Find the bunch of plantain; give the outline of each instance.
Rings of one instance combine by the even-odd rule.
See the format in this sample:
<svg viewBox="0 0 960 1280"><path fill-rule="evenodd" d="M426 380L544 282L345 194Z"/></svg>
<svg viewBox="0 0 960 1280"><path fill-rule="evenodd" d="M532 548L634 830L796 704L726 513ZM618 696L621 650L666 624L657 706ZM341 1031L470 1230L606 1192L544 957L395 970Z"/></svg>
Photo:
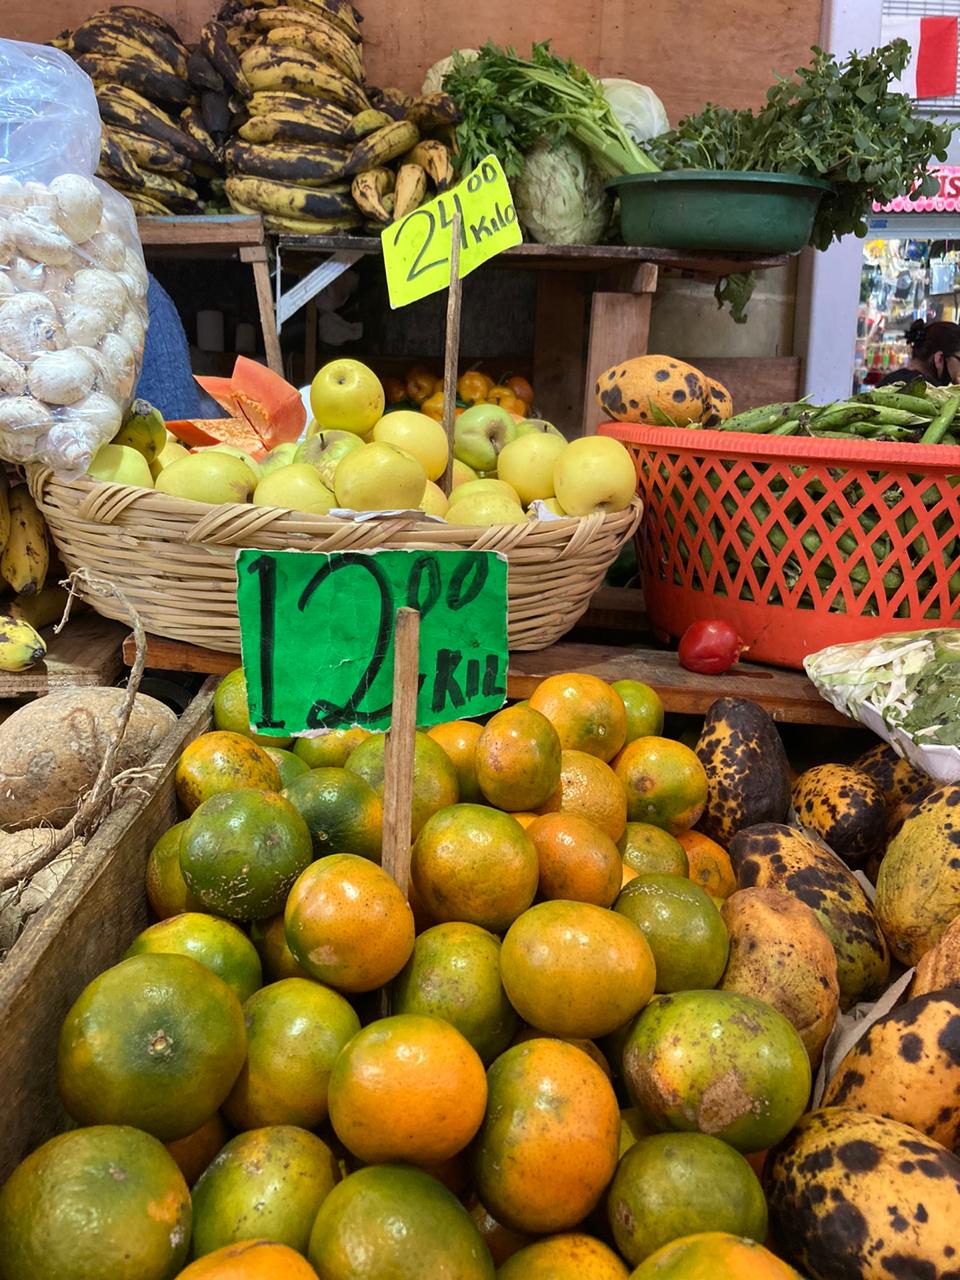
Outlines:
<svg viewBox="0 0 960 1280"><path fill-rule="evenodd" d="M55 617L48 616L53 608L53 601L44 586L49 562L49 555L45 522L25 485L21 484L11 489L5 476L0 472L0 589L13 595L0 601L0 671L13 672L25 670L43 658L47 648L35 629L61 617L66 594L60 589L63 600Z"/></svg>

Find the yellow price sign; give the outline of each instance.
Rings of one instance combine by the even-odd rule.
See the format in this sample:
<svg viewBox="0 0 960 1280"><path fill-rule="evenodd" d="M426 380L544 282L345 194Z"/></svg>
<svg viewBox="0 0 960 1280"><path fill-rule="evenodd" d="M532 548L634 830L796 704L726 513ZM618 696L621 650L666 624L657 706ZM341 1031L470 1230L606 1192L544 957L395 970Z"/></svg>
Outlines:
<svg viewBox="0 0 960 1280"><path fill-rule="evenodd" d="M458 211L461 218L459 277L464 277L497 254L522 243L522 236L509 184L499 160L490 154L455 187L416 209L404 218L383 231L381 238L391 308L397 309L448 287L450 283L453 220Z"/></svg>

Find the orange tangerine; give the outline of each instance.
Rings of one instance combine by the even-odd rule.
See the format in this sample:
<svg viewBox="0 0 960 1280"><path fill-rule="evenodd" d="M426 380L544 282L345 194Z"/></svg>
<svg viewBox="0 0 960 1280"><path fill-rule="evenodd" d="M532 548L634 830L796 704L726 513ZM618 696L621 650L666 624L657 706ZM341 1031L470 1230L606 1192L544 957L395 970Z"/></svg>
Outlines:
<svg viewBox="0 0 960 1280"><path fill-rule="evenodd" d="M266 1240L245 1240L240 1243L226 1246L195 1261L177 1276L175 1280L317 1280L316 1272L302 1256L286 1245Z"/></svg>
<svg viewBox="0 0 960 1280"><path fill-rule="evenodd" d="M311 768L344 767L351 753L364 741L371 736L370 731L359 727L333 730L316 737L302 737L296 739L293 752Z"/></svg>
<svg viewBox="0 0 960 1280"><path fill-rule="evenodd" d="M608 684L594 675L573 673L547 677L529 697L529 705L547 717L557 731L563 749L584 751L608 763L622 748L627 737L627 716L622 697Z"/></svg>
<svg viewBox="0 0 960 1280"><path fill-rule="evenodd" d="M474 1199L472 1203L468 1202L471 1216L481 1236L486 1244L495 1265L499 1267L510 1257L532 1241L532 1237L525 1233L506 1227L495 1219L478 1199Z"/></svg>
<svg viewBox="0 0 960 1280"><path fill-rule="evenodd" d="M184 1137L165 1144L167 1150L175 1160L189 1186L193 1185L230 1138L230 1130L220 1113L216 1112L195 1131Z"/></svg>
<svg viewBox="0 0 960 1280"><path fill-rule="evenodd" d="M672 834L691 829L701 816L707 800L707 782L705 770L695 753L680 742L658 736L647 736L630 743L614 761L615 772L625 787L628 803L628 816L631 821L646 822L663 828Z"/></svg>
<svg viewBox="0 0 960 1280"><path fill-rule="evenodd" d="M567 750L562 753L560 785L541 807L540 813L557 812L576 813L590 820L616 842L622 836L627 820L627 797L623 784L610 766L585 752Z"/></svg>
<svg viewBox="0 0 960 1280"><path fill-rule="evenodd" d="M437 741L449 757L456 770L459 784L459 798L461 802L481 802L482 797L477 780L475 755L477 743L483 731L482 726L472 721L460 720L434 726L428 730L428 736Z"/></svg>
<svg viewBox="0 0 960 1280"><path fill-rule="evenodd" d="M498 808L511 812L536 809L548 799L560 783L561 749L559 736L548 719L529 706L512 706L494 715L484 728L476 746L476 763L478 783L486 801Z"/></svg>
<svg viewBox="0 0 960 1280"><path fill-rule="evenodd" d="M281 789L280 775L277 767L264 748L241 734L227 731L213 731L201 735L184 749L175 769L175 784L178 800L190 814L204 801L223 792L251 788L276 792Z"/></svg>
<svg viewBox="0 0 960 1280"><path fill-rule="evenodd" d="M535 822L540 815L532 812L527 812L521 811L510 815L526 830Z"/></svg>
<svg viewBox="0 0 960 1280"><path fill-rule="evenodd" d="M286 748L293 740L288 737L277 737L259 734L251 728L246 679L243 667L238 667L223 677L214 695L213 711L214 729L240 733L266 748Z"/></svg>
<svg viewBox="0 0 960 1280"><path fill-rule="evenodd" d="M250 927L250 936L260 956L264 974L268 981L272 982L291 977L310 977L293 956L287 944L283 912L266 920L251 921Z"/></svg>
<svg viewBox="0 0 960 1280"><path fill-rule="evenodd" d="M186 955L203 964L230 986L242 1003L262 985L262 970L260 958L252 941L239 927L224 919L201 912L185 912L150 926L134 939L124 957L151 952Z"/></svg>
<svg viewBox="0 0 960 1280"><path fill-rule="evenodd" d="M536 849L539 863L539 893L542 898L587 902L606 908L612 905L622 885L622 862L616 845L610 837L590 820L578 814L560 812L541 816L529 827L528 834Z"/></svg>
<svg viewBox="0 0 960 1280"><path fill-rule="evenodd" d="M729 855L718 843L698 831L686 831L677 836L687 855L689 866L689 878L706 890L714 898L726 899L737 890L738 884Z"/></svg>
<svg viewBox="0 0 960 1280"><path fill-rule="evenodd" d="M183 821L176 824L161 836L154 845L148 858L146 876L146 894L152 910L157 917L162 920L187 911L201 911L205 909L199 898L188 889L180 868L180 842L183 831L187 824Z"/></svg>
<svg viewBox="0 0 960 1280"><path fill-rule="evenodd" d="M641 874L670 874L688 876L689 870L687 855L680 840L663 829L648 823L628 822L618 844L620 854L626 864Z"/></svg>
<svg viewBox="0 0 960 1280"><path fill-rule="evenodd" d="M530 1244L515 1254L498 1272L498 1280L628 1280L628 1268L608 1246L592 1236L581 1233L568 1233L549 1237Z"/></svg>
<svg viewBox="0 0 960 1280"><path fill-rule="evenodd" d="M412 838L416 838L427 819L441 809L457 803L460 796L456 769L441 745L426 734L418 732L415 738L413 780ZM368 736L350 755L345 767L364 778L382 799L384 789L385 757L385 734L379 733Z"/></svg>
<svg viewBox="0 0 960 1280"><path fill-rule="evenodd" d="M560 1040L566 1043L571 1044L585 1052L604 1072L608 1078L612 1078L612 1073L608 1060L602 1051L593 1040L566 1036L553 1036L549 1038ZM513 1044L520 1044L530 1040L544 1038L544 1033L533 1027L525 1027L513 1039Z"/></svg>
<svg viewBox="0 0 960 1280"><path fill-rule="evenodd" d="M638 681L627 679L614 682L611 686L620 696L624 703L627 719L626 744L639 738L645 736L662 734L665 713L663 704L659 696L650 686Z"/></svg>

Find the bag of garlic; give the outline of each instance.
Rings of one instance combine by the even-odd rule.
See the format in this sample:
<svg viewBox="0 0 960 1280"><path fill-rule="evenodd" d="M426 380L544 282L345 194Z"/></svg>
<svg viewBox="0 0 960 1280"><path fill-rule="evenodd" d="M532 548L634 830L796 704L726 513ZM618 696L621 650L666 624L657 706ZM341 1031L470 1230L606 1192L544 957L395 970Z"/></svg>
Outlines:
<svg viewBox="0 0 960 1280"><path fill-rule="evenodd" d="M2 39L0 43L0 459L18 463L39 462L68 477L85 473L96 450L113 438L131 401L138 378L147 320L146 299L148 280L134 214L127 200L94 177L100 157L100 118L92 81L63 51Z"/></svg>

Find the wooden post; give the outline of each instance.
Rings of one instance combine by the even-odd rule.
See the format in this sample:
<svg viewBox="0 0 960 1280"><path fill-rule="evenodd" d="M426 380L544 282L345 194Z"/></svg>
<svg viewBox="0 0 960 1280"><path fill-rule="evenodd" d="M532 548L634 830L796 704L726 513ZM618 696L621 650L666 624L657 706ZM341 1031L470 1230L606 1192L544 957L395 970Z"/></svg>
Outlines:
<svg viewBox="0 0 960 1280"><path fill-rule="evenodd" d="M460 245L462 219L459 211L454 214L451 230L452 238L450 264L451 269L447 308L445 344L444 385L444 410L443 421L448 443L448 458L446 470L441 478L441 487L445 495L449 496L452 486L454 431L456 416L456 405L462 301L462 280L459 273Z"/></svg>
<svg viewBox="0 0 960 1280"><path fill-rule="evenodd" d="M276 317L266 249L263 245L240 248L240 260L250 265L253 273L266 358L269 368L282 377L284 373L282 353L276 326Z"/></svg>
<svg viewBox="0 0 960 1280"><path fill-rule="evenodd" d="M413 774L418 690L420 613L412 608L400 608L396 615L392 720L386 739L384 769L382 866L395 880L404 894L408 894L411 846Z"/></svg>

